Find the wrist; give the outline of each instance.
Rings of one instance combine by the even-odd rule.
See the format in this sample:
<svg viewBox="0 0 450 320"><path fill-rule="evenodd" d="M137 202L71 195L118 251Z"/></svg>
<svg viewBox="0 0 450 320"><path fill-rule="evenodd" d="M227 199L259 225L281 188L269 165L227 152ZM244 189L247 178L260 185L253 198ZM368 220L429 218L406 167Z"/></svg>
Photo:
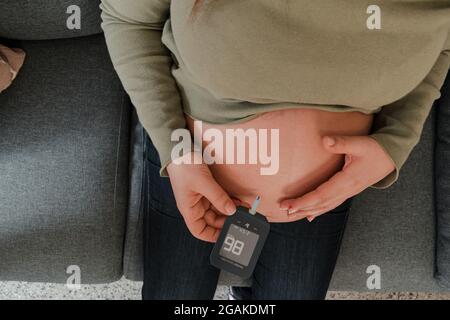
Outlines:
<svg viewBox="0 0 450 320"><path fill-rule="evenodd" d="M177 168L184 167L187 165L204 165L203 159L202 157L202 153L197 151L191 151L187 153L178 157L170 159L166 166L167 170L170 176L170 172L175 170Z"/></svg>

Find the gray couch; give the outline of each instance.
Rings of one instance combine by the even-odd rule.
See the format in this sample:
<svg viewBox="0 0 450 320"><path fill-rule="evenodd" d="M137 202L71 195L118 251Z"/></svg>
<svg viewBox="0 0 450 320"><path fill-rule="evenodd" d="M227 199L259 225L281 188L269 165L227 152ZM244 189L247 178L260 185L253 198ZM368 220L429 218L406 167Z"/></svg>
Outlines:
<svg viewBox="0 0 450 320"><path fill-rule="evenodd" d="M28 54L24 67L12 87L0 95L0 281L15 280L65 283L68 277L67 268L72 265L80 266L83 283L102 283L115 281L124 276L137 281L142 279L142 184L144 151L143 146L144 132L137 120L132 107L111 65L99 24L98 0L2 0L0 4L0 38L0 42L22 47ZM437 115L435 110L427 122L421 142L406 165L397 184L388 190L368 190L355 200L331 288L337 290L368 291L366 269L373 264L381 269L381 291L448 291L434 279L435 236L434 159L435 126ZM74 4L81 8L82 30L70 30L66 28L67 7ZM220 283L241 284L241 280L225 275ZM439 101L446 108L450 107L450 98Z"/></svg>

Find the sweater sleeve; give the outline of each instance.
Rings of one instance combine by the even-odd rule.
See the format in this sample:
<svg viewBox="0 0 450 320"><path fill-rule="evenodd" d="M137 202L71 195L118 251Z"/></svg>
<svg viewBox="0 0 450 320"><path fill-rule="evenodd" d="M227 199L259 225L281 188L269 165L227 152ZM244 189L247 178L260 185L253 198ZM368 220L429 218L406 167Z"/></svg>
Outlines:
<svg viewBox="0 0 450 320"><path fill-rule="evenodd" d="M179 91L171 72L173 62L170 53L161 40L163 27L169 16L171 0L135 0L131 1L115 0L102 0L101 6L102 12L102 25L113 64L120 78L136 109L140 120L158 151L162 167L160 175L167 176L166 167L171 162L171 151L175 143L170 140L173 130L186 127Z"/></svg>
<svg viewBox="0 0 450 320"><path fill-rule="evenodd" d="M386 188L393 184L398 178L400 169L406 161L412 150L419 141L425 121L429 114L434 101L440 97L440 90L444 82L450 66L450 49L445 49L440 55L429 73L421 83L410 93L401 99L393 103L383 107L381 111L375 116L371 137L375 139L391 157L395 165L395 171L374 185L373 188Z"/></svg>

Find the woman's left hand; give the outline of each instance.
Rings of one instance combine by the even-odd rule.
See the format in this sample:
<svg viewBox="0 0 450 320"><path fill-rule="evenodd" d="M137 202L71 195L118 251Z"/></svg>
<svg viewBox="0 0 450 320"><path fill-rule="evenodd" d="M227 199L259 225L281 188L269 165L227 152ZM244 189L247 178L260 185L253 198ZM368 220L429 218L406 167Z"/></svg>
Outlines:
<svg viewBox="0 0 450 320"><path fill-rule="evenodd" d="M289 199L283 200L280 204L280 209L288 215L290 221L294 221L306 218L311 222L316 217L336 208L346 200L360 193L367 188L383 179L395 169L395 165L391 158L378 143L376 140L368 136L325 136L322 141L326 150L335 154L345 154L345 163L342 170L337 173L327 181L312 191L296 199Z"/></svg>

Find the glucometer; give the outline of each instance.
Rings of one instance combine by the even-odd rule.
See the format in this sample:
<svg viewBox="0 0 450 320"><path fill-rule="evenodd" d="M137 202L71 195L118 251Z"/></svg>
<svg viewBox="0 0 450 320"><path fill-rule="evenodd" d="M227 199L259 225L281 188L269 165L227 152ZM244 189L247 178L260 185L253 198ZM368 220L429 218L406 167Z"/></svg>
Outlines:
<svg viewBox="0 0 450 320"><path fill-rule="evenodd" d="M236 213L232 216L228 217L225 222L218 240L213 249L210 258L211 264L216 267L234 274L243 278L249 278L252 274L262 250L270 230L270 224L264 216L256 212L257 207L260 201L260 197L258 196L250 209L242 207L238 207Z"/></svg>

